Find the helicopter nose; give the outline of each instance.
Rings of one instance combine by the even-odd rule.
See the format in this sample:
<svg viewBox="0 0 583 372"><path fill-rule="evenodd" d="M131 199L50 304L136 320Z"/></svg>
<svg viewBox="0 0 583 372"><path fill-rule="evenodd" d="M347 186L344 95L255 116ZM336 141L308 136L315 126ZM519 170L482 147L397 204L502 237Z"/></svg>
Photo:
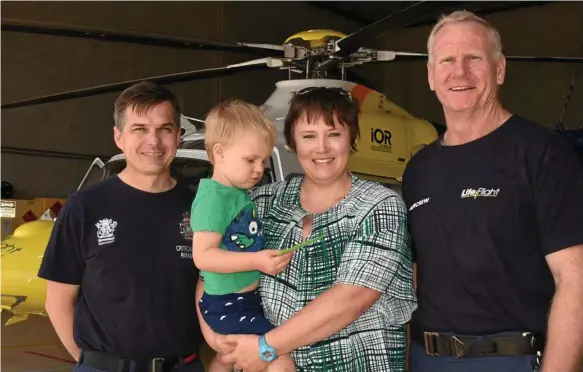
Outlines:
<svg viewBox="0 0 583 372"><path fill-rule="evenodd" d="M12 236L7 237L2 240L1 279L2 307L20 316L36 313L44 313L44 308L46 288L46 282L36 276L54 224L53 221L39 220L26 223L16 228Z"/></svg>

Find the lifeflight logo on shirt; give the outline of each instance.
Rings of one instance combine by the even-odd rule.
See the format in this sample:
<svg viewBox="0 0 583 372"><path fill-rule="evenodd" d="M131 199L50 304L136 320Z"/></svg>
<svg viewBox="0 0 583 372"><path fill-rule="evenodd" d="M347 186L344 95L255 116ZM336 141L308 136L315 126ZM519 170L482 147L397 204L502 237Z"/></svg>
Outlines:
<svg viewBox="0 0 583 372"><path fill-rule="evenodd" d="M467 188L469 189L464 189L461 194L461 198L471 198L476 199L479 197L497 197L500 190L499 188L497 189L491 189L481 188L477 189Z"/></svg>

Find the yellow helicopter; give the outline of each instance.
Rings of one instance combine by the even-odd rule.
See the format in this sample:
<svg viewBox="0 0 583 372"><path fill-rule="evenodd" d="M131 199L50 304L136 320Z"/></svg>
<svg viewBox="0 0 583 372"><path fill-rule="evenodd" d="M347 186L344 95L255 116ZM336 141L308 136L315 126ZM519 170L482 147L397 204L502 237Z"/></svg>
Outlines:
<svg viewBox="0 0 583 372"><path fill-rule="evenodd" d="M27 319L30 314L46 315L45 308L45 281L35 276L41 262L43 253L49 239L54 222L46 220L39 220L26 223L18 227L13 234L1 240L1 264L2 276L1 307L2 311L9 311L13 314L5 325L14 324Z"/></svg>
<svg viewBox="0 0 583 372"><path fill-rule="evenodd" d="M406 10L423 5L416 3L409 7L348 35L332 30L309 30L290 36L283 45L235 43L116 31L69 27L2 19L2 31L31 33L116 42L135 43L176 48L221 50L257 54L262 58L217 68L193 71L110 84L4 104L0 107L5 110L120 91L141 80L148 80L164 84L212 78L259 69L276 68L288 73L288 79L275 83L275 90L262 106L265 114L274 122L278 133L269 182L280 180L302 172L294 154L285 145L283 135L283 120L289 108L289 100L294 93L306 87L341 87L360 103L360 138L357 143L357 150L349 159L349 169L362 177L380 181L391 187L399 188L400 180L407 163L415 153L438 138L437 127L425 120L417 118L393 103L351 71L350 67L368 63L389 62L398 59L412 60L427 59L426 53L394 52L363 48L365 42L417 22ZM53 221L35 221L19 226L12 235L2 240L2 309L14 313L8 324L24 320L31 314L44 315L45 283L36 276L53 225ZM182 175L176 164L186 165L198 172L211 169L203 149L204 132L183 118L183 137L173 169ZM124 169L124 156L116 155L105 164L98 158L92 165L102 170L101 179ZM510 60L580 63L583 59L556 57L506 57Z"/></svg>

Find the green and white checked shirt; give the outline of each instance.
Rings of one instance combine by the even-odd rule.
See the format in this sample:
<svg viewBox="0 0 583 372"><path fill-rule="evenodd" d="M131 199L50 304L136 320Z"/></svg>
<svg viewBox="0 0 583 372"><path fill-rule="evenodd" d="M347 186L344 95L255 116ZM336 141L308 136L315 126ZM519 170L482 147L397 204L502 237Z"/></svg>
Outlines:
<svg viewBox="0 0 583 372"><path fill-rule="evenodd" d="M410 318L417 305L412 283L412 266L409 239L406 226L407 210L402 198L393 191L376 182L361 180L353 175L353 185L348 195L335 206L323 213L314 215L312 232L307 239L312 239L323 234L325 239L302 248L296 252L288 268L277 276L262 275L260 289L266 318L276 325L281 325L316 297L336 284L348 284L364 286L382 292L380 299L353 323L327 339L299 349L292 353L298 372L381 372L404 371L407 345L405 324ZM309 214L301 208L299 200L301 184L303 180L303 176L286 181L267 185L254 190L251 196L257 205L266 238L266 247L282 249L300 243L302 239L303 218Z"/></svg>

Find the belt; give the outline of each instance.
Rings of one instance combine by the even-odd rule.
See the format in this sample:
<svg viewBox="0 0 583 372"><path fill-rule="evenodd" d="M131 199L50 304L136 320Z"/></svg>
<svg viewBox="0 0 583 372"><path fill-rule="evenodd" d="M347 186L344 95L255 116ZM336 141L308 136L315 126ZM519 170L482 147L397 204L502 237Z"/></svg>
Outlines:
<svg viewBox="0 0 583 372"><path fill-rule="evenodd" d="M166 372L172 370L173 368L188 364L197 359L198 355L194 353L183 356L137 360L133 360L123 359L108 355L97 351L89 350L82 350L79 359L79 363L97 369L108 372Z"/></svg>
<svg viewBox="0 0 583 372"><path fill-rule="evenodd" d="M435 332L427 330L415 323L411 323L410 331L411 333L411 340L424 345L426 354L430 356L446 356L458 358L463 357L494 356L506 356L539 355L543 353L545 342L545 336L539 333L529 332L524 332L517 335L469 336L463 335L457 335L453 333Z"/></svg>

